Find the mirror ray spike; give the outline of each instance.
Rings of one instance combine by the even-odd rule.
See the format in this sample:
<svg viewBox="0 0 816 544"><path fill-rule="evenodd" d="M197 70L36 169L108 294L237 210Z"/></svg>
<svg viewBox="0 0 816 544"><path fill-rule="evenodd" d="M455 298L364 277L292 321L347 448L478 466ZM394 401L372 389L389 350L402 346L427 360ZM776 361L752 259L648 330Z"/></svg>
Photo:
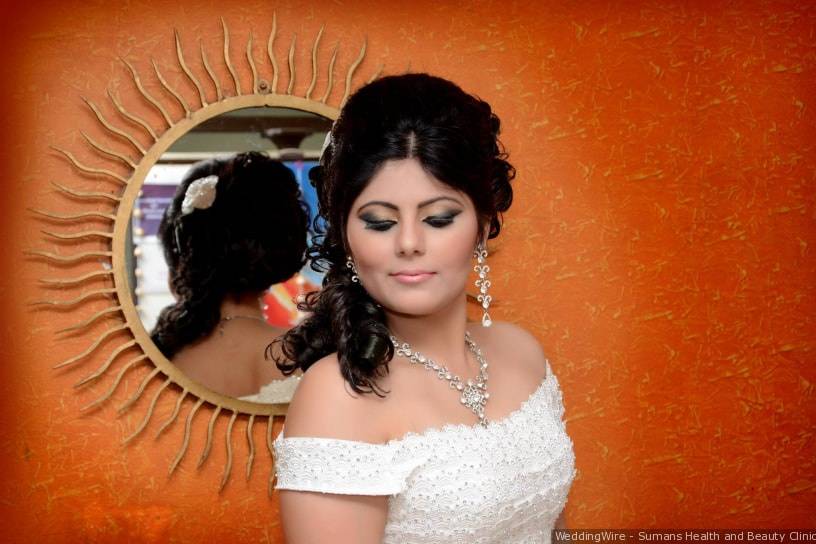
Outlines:
<svg viewBox="0 0 816 544"><path fill-rule="evenodd" d="M76 388L80 387L92 381L94 381L103 375L110 367L118 355L119 355L124 351L132 347L137 345L136 340L132 340L120 346L110 354L108 358L97 370L83 378L73 386Z"/></svg>
<svg viewBox="0 0 816 544"><path fill-rule="evenodd" d="M237 95L241 95L242 93L240 81L231 62L229 52L229 31L226 23L223 17L221 17L221 21L223 30L223 54L225 63L232 78L236 94Z"/></svg>
<svg viewBox="0 0 816 544"><path fill-rule="evenodd" d="M183 401L186 397L189 391L185 388L182 392L178 397L176 403L172 412L170 415L160 427L156 433L156 437L160 436L169 426L173 424L179 415L181 406Z"/></svg>
<svg viewBox="0 0 816 544"><path fill-rule="evenodd" d="M52 367L54 369L62 368L76 363L92 353L101 345L104 340L117 332L128 329L127 323L120 326L112 328L103 333L93 344L82 353L58 364Z"/></svg>
<svg viewBox="0 0 816 544"><path fill-rule="evenodd" d="M80 133L83 137L93 149L104 156L111 157L120 161L132 170L136 168L136 164L125 155L114 150L103 146L97 142L83 131L80 130Z"/></svg>
<svg viewBox="0 0 816 544"><path fill-rule="evenodd" d="M111 134L125 141L135 148L143 156L147 153L144 147L128 133L113 126L102 114L97 106L90 100L82 96L83 100L92 111L101 125Z"/></svg>
<svg viewBox="0 0 816 544"><path fill-rule="evenodd" d="M123 445L127 444L137 436L145 429L153 414L158 400L161 395L171 383L169 376L156 391L152 399L140 425L135 429L133 433L123 440ZM142 383L145 386L140 388L138 395L134 395L135 399L138 399L146 386L157 374L159 369L156 369L146 376ZM129 400L118 409L120 414L127 410L136 400Z"/></svg>
<svg viewBox="0 0 816 544"><path fill-rule="evenodd" d="M113 313L121 312L123 306L114 306L102 310L94 314L85 320L74 325L55 331L58 334L80 330L89 326L106 315Z"/></svg>
<svg viewBox="0 0 816 544"><path fill-rule="evenodd" d="M173 473L183 458L188 448L191 432L193 419L201 406L204 402L204 398L199 398L198 400L188 414L185 423L184 434L181 446L169 469L168 476L173 474Z"/></svg>
<svg viewBox="0 0 816 544"><path fill-rule="evenodd" d="M228 424L225 436L226 448L227 457L221 482L219 489L219 493L224 489L229 479L231 472L233 458L232 445L232 441L231 439L233 427L237 417L237 411L233 411Z"/></svg>
<svg viewBox="0 0 816 544"><path fill-rule="evenodd" d="M126 66L128 68L135 85L144 98L162 115L168 127L172 127L174 124L169 115L165 109L158 100L157 100L144 89L138 74L134 67L129 62L122 58L120 59Z"/></svg>
<svg viewBox="0 0 816 544"><path fill-rule="evenodd" d="M152 139L153 143L157 141L158 137L156 133L145 120L132 113L127 111L112 92L108 89L106 89L106 93L113 105L123 118L130 123L145 130Z"/></svg>
<svg viewBox="0 0 816 544"><path fill-rule="evenodd" d="M79 409L82 413L100 406L110 398L118 387L127 372L148 360L146 354L133 359L120 370L107 392L92 402Z"/></svg>
<svg viewBox="0 0 816 544"><path fill-rule="evenodd" d="M186 116L189 116L191 112L189 107L186 102L180 94L172 88L163 76L155 60L151 58L151 63L154 69L154 71L163 89L179 103L184 111Z"/></svg>
<svg viewBox="0 0 816 544"><path fill-rule="evenodd" d="M82 172L92 176L100 176L109 178L123 185L127 185L128 181L124 178L113 172L102 168L95 168L87 166L78 161L74 155L68 151L55 146L50 146L51 148L60 153L68 159L74 167Z"/></svg>
<svg viewBox="0 0 816 544"><path fill-rule="evenodd" d="M76 306L94 297L116 294L116 288L107 288L87 292L73 299L65 300L43 300L30 302L29 305L34 306L42 306L65 307Z"/></svg>
<svg viewBox="0 0 816 544"><path fill-rule="evenodd" d="M118 415L121 415L128 411L142 396L147 386L161 371L160 369L156 368L144 377L136 390L116 411ZM162 391L171 383L171 379L169 377L165 380L165 384L160 387L154 398L158 399ZM146 420L151 418L149 411ZM145 425L147 425L147 421L145 421Z"/></svg>
<svg viewBox="0 0 816 544"><path fill-rule="evenodd" d="M207 430L207 434L205 444L197 464L197 468L200 468L208 457L212 447L215 423L219 415L222 410L222 406L216 406L216 408L211 415Z"/></svg>
<svg viewBox="0 0 816 544"><path fill-rule="evenodd" d="M252 78L253 84L252 83L253 93L258 94L260 91L260 85L259 80L258 73L253 56L252 50L253 42L253 36L250 31L249 36L247 44L246 54L246 58L251 71Z"/></svg>
<svg viewBox="0 0 816 544"><path fill-rule="evenodd" d="M56 220L69 222L72 221L77 221L82 222L83 219L94 218L106 219L111 221L115 221L116 217L112 214L108 214L101 212L85 212L77 214L59 214L33 208L26 208L31 212L41 216Z"/></svg>
<svg viewBox="0 0 816 544"><path fill-rule="evenodd" d="M180 36L178 30L174 28L174 33L177 57L180 67L187 77L195 86L199 96L199 102L202 108L208 105L202 85L194 75L187 65L183 53Z"/></svg>
<svg viewBox="0 0 816 544"><path fill-rule="evenodd" d="M249 481L255 456L255 446L253 436L253 427L255 419L255 414L251 414L248 420L246 430L246 435L248 443L248 449L246 469L246 481Z"/></svg>

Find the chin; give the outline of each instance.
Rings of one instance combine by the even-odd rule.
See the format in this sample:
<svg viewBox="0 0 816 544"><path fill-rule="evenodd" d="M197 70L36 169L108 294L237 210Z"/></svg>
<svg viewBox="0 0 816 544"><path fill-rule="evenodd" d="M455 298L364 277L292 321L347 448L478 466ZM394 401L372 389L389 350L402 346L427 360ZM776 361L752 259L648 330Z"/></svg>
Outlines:
<svg viewBox="0 0 816 544"><path fill-rule="evenodd" d="M386 298L380 303L385 307L393 312L401 314L419 317L421 316L432 315L449 305L447 298L440 294L426 293L415 293L397 297L391 296Z"/></svg>

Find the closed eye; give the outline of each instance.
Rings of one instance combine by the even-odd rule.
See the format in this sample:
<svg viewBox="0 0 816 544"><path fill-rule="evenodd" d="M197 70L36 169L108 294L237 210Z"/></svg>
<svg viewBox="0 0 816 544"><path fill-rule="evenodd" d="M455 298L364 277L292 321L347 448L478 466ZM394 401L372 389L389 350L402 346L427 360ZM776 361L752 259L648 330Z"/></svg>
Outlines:
<svg viewBox="0 0 816 544"><path fill-rule="evenodd" d="M372 215L364 214L360 218L365 224L365 229L382 232L388 230L398 222L394 220L379 219ZM462 211L458 210L442 214L429 216L422 221L435 228L443 228L453 223L455 217Z"/></svg>
<svg viewBox="0 0 816 544"><path fill-rule="evenodd" d="M365 223L365 229L373 230L378 231L387 231L397 222L389 220L371 220L363 218L363 220Z"/></svg>
<svg viewBox="0 0 816 544"><path fill-rule="evenodd" d="M425 223L437 228L442 228L447 226L453 223L455 217L462 212L456 211L458 212L454 212L446 214L427 217L424 221Z"/></svg>

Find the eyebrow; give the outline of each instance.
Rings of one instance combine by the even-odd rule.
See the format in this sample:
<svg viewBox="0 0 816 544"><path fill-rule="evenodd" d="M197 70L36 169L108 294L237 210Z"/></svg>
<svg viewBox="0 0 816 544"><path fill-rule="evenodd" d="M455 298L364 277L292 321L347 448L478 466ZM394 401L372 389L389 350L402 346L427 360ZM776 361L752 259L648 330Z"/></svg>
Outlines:
<svg viewBox="0 0 816 544"><path fill-rule="evenodd" d="M418 204L417 208L422 208L436 202L443 200L449 200L461 205L463 204L458 200L452 197L446 196L441 196L423 201ZM378 205L398 211L398 207L392 203L385 201L370 201L358 208L358 213L368 206Z"/></svg>

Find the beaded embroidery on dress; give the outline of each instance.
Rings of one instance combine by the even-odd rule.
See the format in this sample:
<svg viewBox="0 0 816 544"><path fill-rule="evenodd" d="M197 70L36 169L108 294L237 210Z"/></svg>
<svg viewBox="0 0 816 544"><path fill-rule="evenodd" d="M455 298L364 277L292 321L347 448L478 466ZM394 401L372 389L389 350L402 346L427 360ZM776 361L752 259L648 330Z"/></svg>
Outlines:
<svg viewBox="0 0 816 544"><path fill-rule="evenodd" d="M274 442L277 483L274 489L284 489L360 495L390 495L388 515L383 543L388 544L531 544L550 543L552 527L563 508L576 471L573 445L565 429L563 400L559 384L548 365L547 376L523 404L503 419L490 422L485 428L479 425L451 424L419 433L411 433L383 444L317 437L284 437L285 428Z"/></svg>
<svg viewBox="0 0 816 544"><path fill-rule="evenodd" d="M275 380L261 387L260 391L255 394L239 397L240 400L259 403L286 403L290 402L301 379L301 375L291 375L282 379Z"/></svg>

